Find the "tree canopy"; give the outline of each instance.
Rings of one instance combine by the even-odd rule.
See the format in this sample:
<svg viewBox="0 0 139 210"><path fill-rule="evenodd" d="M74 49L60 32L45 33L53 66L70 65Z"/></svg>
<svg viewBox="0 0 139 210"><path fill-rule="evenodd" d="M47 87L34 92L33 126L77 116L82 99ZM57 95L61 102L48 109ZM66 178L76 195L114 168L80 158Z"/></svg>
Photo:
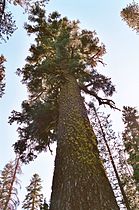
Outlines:
<svg viewBox="0 0 139 210"><path fill-rule="evenodd" d="M18 190L17 186L20 186L20 181L19 183L18 175L21 174L21 165L18 157L14 161L10 161L6 164L4 168L1 172L0 177L0 209L4 210L11 209L16 209L20 202L19 201L18 194Z"/></svg>
<svg viewBox="0 0 139 210"><path fill-rule="evenodd" d="M127 5L121 12L121 16L123 20L127 23L127 25L138 33L139 31L139 4L133 1L133 2Z"/></svg>
<svg viewBox="0 0 139 210"><path fill-rule="evenodd" d="M34 174L31 180L29 186L25 189L27 189L27 195L26 195L24 200L23 203L22 208L24 209L33 210L37 210L41 207L43 200L43 194L41 192L42 187L41 184L41 179L38 174Z"/></svg>
<svg viewBox="0 0 139 210"><path fill-rule="evenodd" d="M17 28L16 24L16 20L13 19L12 11L9 10L9 4L12 4L16 6L20 6L24 8L24 11L28 12L30 9L30 7L35 3L33 2L37 2L41 5L43 5L49 1L50 0L42 0L38 1L30 0L1 0L0 3L0 39L6 41L14 32Z"/></svg>
<svg viewBox="0 0 139 210"><path fill-rule="evenodd" d="M65 69L65 64L68 68L68 71L75 76L81 91L94 96L98 100L99 104L108 104L111 108L115 108L115 104L112 100L100 98L98 94L101 90L105 96L111 96L115 90L115 88L110 79L97 72L95 68L99 62L103 64L102 56L105 54L105 46L100 43L95 31L80 30L79 25L79 21L70 21L65 17L61 18L61 16L58 12L54 12L46 18L45 15L45 10L36 3L35 3L30 12L29 18L30 24L25 24L25 27L29 35L35 32L36 36L35 41L37 42L30 47L30 54L26 59L26 64L22 69L18 69L17 74L23 76L22 83L26 84L29 92L29 100L22 103L22 112L13 111L9 122L11 123L15 121L20 124L24 124L24 126L18 128L19 135L19 139L17 143L15 143L15 151L21 154L22 159L29 161L33 159L36 156L35 151L38 153L50 146L50 144L56 140L56 135L58 115L58 99L62 84L66 82Z"/></svg>

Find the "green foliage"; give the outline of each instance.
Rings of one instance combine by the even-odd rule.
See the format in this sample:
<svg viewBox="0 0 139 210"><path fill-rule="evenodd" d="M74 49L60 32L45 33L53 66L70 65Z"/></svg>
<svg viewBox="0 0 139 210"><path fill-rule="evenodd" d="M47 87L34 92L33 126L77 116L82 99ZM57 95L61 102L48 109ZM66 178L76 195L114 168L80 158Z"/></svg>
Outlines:
<svg viewBox="0 0 139 210"><path fill-rule="evenodd" d="M17 28L16 26L16 22L17 21L13 20L13 16L11 11L8 11L9 5L7 6L8 3L15 5L15 6L19 5L24 8L27 13L30 9L30 8L34 2L34 0L5 0L1 0L0 3L0 39L6 41L14 32ZM36 2L40 3L39 4L44 6L49 0L41 0Z"/></svg>
<svg viewBox="0 0 139 210"><path fill-rule="evenodd" d="M124 21L128 24L128 26L137 32L139 32L139 4L133 1L133 2L128 5L126 5L128 6L121 11L121 16Z"/></svg>
<svg viewBox="0 0 139 210"><path fill-rule="evenodd" d="M131 140L133 136L129 127L132 127L132 132L135 132L135 137L137 133L137 124L138 119L136 110L129 107L124 107L123 115L123 119L126 126L126 131L127 129L126 136L123 132L124 138L124 143L120 137L121 136L116 137L115 133L112 128L111 120L109 119L110 115L104 116L106 115L95 108L95 103L90 103L90 114L91 122L97 138L100 155L107 173L109 179L116 197L118 205L121 209L125 208L130 209L137 209L139 204L139 195L136 189L135 181L133 180L138 180L139 171L138 166L138 157L133 150L132 144ZM130 159L134 160L134 164L133 168L134 172L134 179L131 171L131 165ZM132 151L134 155L128 156ZM136 120L134 116L134 115L136 115ZM131 126L127 126L128 123ZM127 156L127 151L129 152ZM129 157L128 160L127 161L127 157ZM128 116L127 114L128 111ZM129 149L130 148L130 153ZM136 160L135 158L136 155Z"/></svg>
<svg viewBox="0 0 139 210"><path fill-rule="evenodd" d="M58 115L59 115L59 97L61 88L68 80L68 74L74 75L80 88L85 86L86 90L89 86L89 91L93 91L95 96L101 89L105 96L111 96L115 90L115 88L112 84L111 79L100 74L94 69L98 63L103 63L102 57L105 52L105 46L99 42L99 40L94 31L81 30L79 27L79 21L71 21L64 17L62 18L58 12L54 12L45 17L45 10L37 2L31 7L28 19L29 19L29 24L25 23L25 28L29 35L33 34L37 35L35 39L36 43L29 48L30 54L26 59L26 64L22 69L18 69L17 74L23 77L22 82L27 86L29 93L29 100L22 103L22 113L13 111L10 119L10 123L16 121L24 127L18 127L19 135L19 140L14 144L15 151L21 155L21 161L28 162L36 157L37 153L47 149L52 142L56 139Z"/></svg>
<svg viewBox="0 0 139 210"><path fill-rule="evenodd" d="M4 93L5 85L5 83L3 81L5 77L5 70L4 63L6 60L2 54L0 57L0 96L1 98Z"/></svg>
<svg viewBox="0 0 139 210"><path fill-rule="evenodd" d="M58 110L53 101L48 101L45 103L39 101L34 103L35 104L28 104L30 103L24 101L22 105L23 111L24 112L20 113L15 111L12 112L13 115L10 121L11 123L13 119L16 120L19 124L22 123L28 125L21 128L19 126L18 130L20 139L19 141L15 143L15 152L20 154L20 158L25 162L27 161L31 161L35 156L34 149L37 153L39 152L47 150L47 148L50 144L54 142L56 137L56 126L58 118ZM28 147L28 153L25 152L27 148Z"/></svg>
<svg viewBox="0 0 139 210"><path fill-rule="evenodd" d="M8 40L10 35L11 36L16 29L15 21L14 21L12 17L12 13L10 12L5 12L4 14L0 14L0 39L6 41L7 38Z"/></svg>
<svg viewBox="0 0 139 210"><path fill-rule="evenodd" d="M42 205L43 197L42 193L41 192L42 187L41 184L41 180L38 174L34 174L28 187L26 188L28 193L27 194L24 201L23 200L23 204L22 208L24 209L33 210L38 210L41 205Z"/></svg>
<svg viewBox="0 0 139 210"><path fill-rule="evenodd" d="M97 108L95 103L91 102L90 104L89 102L89 111L92 126L93 126L94 131L97 138L99 153L111 185L115 195L118 205L121 209L125 208L129 206L127 198L121 182L120 175L118 168L119 159L122 148L122 142L116 137L115 133L112 128L112 122L110 119L110 115L106 115Z"/></svg>
<svg viewBox="0 0 139 210"><path fill-rule="evenodd" d="M133 176L135 180L137 185L137 189L139 190L139 154L139 115L137 109L132 107L123 107L123 121L125 125L125 129L123 133L123 139L125 144L126 150L129 155L128 162L133 168Z"/></svg>
<svg viewBox="0 0 139 210"><path fill-rule="evenodd" d="M46 201L46 199L44 199L44 201L41 207L40 206L40 210L49 210L49 207Z"/></svg>
<svg viewBox="0 0 139 210"><path fill-rule="evenodd" d="M9 208L16 209L19 204L18 193L18 191L16 185L19 185L19 181L17 177L17 175L21 173L20 163L19 162L19 158L17 159L14 160L16 161L11 161L5 165L4 169L1 171L0 178L0 208L4 209L2 210L7 210Z"/></svg>

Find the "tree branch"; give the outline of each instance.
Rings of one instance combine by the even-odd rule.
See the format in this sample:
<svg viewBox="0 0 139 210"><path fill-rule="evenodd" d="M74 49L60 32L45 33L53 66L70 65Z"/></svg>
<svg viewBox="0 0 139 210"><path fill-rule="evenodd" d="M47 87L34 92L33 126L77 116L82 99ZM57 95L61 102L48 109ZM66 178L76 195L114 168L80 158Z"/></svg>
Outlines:
<svg viewBox="0 0 139 210"><path fill-rule="evenodd" d="M5 10L6 2L6 0L2 0L4 1L0 3L0 12L3 16Z"/></svg>
<svg viewBox="0 0 139 210"><path fill-rule="evenodd" d="M43 90L34 96L35 95L31 96L31 100L29 101L33 102L40 98L42 94L46 91L46 88L43 89Z"/></svg>
<svg viewBox="0 0 139 210"><path fill-rule="evenodd" d="M94 84L90 81L87 85L84 86L87 88L92 85Z"/></svg>
<svg viewBox="0 0 139 210"><path fill-rule="evenodd" d="M101 104L110 106L110 108L119 110L120 112L121 110L115 106L115 102L112 100L99 97L96 92L92 90L88 90L87 87L83 86L80 86L79 84L80 89L84 91L85 93L90 94L90 95L95 97L98 101L99 105L103 105Z"/></svg>

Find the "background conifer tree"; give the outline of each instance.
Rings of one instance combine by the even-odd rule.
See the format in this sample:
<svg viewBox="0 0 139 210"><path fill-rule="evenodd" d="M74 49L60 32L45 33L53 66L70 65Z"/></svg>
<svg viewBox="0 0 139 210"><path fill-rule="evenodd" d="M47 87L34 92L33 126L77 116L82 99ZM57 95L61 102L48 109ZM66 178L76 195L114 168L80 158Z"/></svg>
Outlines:
<svg viewBox="0 0 139 210"><path fill-rule="evenodd" d="M133 177L136 183L137 189L139 192L139 115L137 109L132 107L123 107L123 120L125 127L124 131L123 132L123 139L126 149L127 152L129 156L128 157L128 161L129 165L131 165L133 169Z"/></svg>
<svg viewBox="0 0 139 210"><path fill-rule="evenodd" d="M34 174L31 180L29 186L25 189L27 189L27 195L26 195L24 200L23 203L22 208L25 209L32 210L36 210L40 209L40 208L42 205L43 200L43 196L41 192L42 187L41 184L41 179L38 174Z"/></svg>
<svg viewBox="0 0 139 210"><path fill-rule="evenodd" d="M119 204L120 209L126 209L131 210L130 203L125 191L124 188L120 175L119 170L119 158L121 158L119 155L124 149L122 141L116 137L115 133L112 128L112 123L110 119L110 115L108 114L109 115L104 114L104 112L98 110L100 109L96 107L95 101L89 104L90 112L90 118L97 138L99 151L100 151L100 156L102 160L107 173L114 192L117 200L118 206Z"/></svg>
<svg viewBox="0 0 139 210"><path fill-rule="evenodd" d="M1 171L0 180L0 206L2 209L3 210L12 209L16 209L19 204L18 194L18 190L16 186L20 184L17 175L21 174L21 171L20 162L19 158L17 158L13 161L11 161L5 165L4 169Z"/></svg>
<svg viewBox="0 0 139 210"><path fill-rule="evenodd" d="M138 185L136 180L135 182L134 174L138 173L138 146L137 148L138 142L138 135L139 129L138 125L139 119L138 113L136 109L131 107L123 107L123 120L125 125L125 129L122 135L122 139L119 135L118 139L112 129L112 125L109 119L110 115L106 116L96 108L94 103L90 103L90 115L94 130L97 137L100 154L101 157L104 162L104 166L106 170L116 196L118 204L119 204L120 208L132 209L133 210L138 208L139 204L139 195L137 191L137 187ZM133 168L132 170L131 165Z"/></svg>
<svg viewBox="0 0 139 210"><path fill-rule="evenodd" d="M134 30L138 33L139 31L139 4L134 1L133 2L127 5L121 12L121 16L124 21L128 24L128 26Z"/></svg>
<svg viewBox="0 0 139 210"><path fill-rule="evenodd" d="M136 183L137 189L139 192L139 115L136 109L132 107L123 107L123 122L124 120L125 129L123 133L123 139L125 146L127 152L129 156L128 157L128 161L129 165L131 165L133 169L133 177Z"/></svg>
<svg viewBox="0 0 139 210"><path fill-rule="evenodd" d="M41 206L40 210L49 210L49 207L46 201L46 199L44 199L44 201L42 205Z"/></svg>

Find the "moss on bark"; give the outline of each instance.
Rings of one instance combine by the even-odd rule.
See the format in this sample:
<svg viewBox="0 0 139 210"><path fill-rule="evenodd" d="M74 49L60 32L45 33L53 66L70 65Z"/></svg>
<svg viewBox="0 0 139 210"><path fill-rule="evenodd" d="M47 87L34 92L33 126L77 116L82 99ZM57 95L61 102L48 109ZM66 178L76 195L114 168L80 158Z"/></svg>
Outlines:
<svg viewBox="0 0 139 210"><path fill-rule="evenodd" d="M58 136L57 149L55 163L55 168L53 180L52 192L51 199L50 210L119 210L112 190L100 160L98 152L96 138L92 129L89 122L83 100L81 96L79 88L76 79L71 75L66 75L66 83L62 86L59 101L59 111Z"/></svg>

